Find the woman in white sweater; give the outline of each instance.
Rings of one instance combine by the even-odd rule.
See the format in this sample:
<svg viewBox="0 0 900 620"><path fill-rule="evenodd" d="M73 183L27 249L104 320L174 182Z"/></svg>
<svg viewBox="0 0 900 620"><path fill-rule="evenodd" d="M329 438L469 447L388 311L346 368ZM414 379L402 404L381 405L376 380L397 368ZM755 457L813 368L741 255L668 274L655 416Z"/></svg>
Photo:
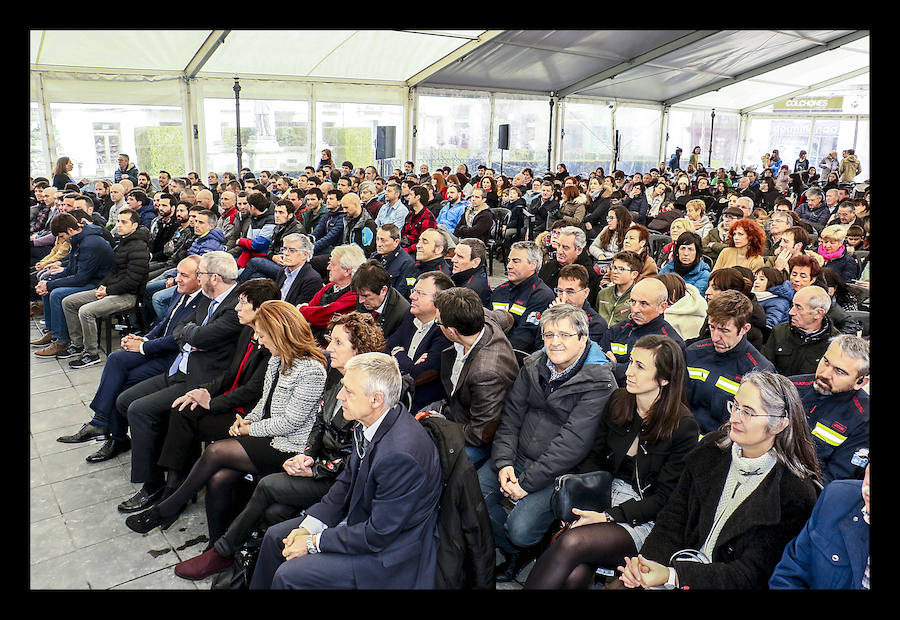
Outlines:
<svg viewBox="0 0 900 620"><path fill-rule="evenodd" d="M148 510L128 517L125 524L134 531L144 533L158 526L167 529L175 521L189 499L203 486L207 485L207 512L228 511L232 486L248 472L262 476L280 471L285 460L304 449L310 431L315 421L320 398L324 390L326 374L326 360L313 337L308 323L293 304L272 299L260 305L253 324L260 344L271 352L261 397L251 413L242 419L238 413L228 432L231 437L210 444L180 486L161 502ZM216 503L215 509L209 505L212 500Z"/></svg>

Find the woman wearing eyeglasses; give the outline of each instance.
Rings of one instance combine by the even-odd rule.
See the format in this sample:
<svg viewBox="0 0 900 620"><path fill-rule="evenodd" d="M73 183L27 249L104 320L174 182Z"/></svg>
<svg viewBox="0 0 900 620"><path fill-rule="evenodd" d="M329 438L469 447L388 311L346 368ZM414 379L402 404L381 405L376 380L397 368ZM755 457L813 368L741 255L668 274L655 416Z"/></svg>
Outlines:
<svg viewBox="0 0 900 620"><path fill-rule="evenodd" d="M634 345L626 374L626 385L612 393L600 420L592 451L579 468L584 471L606 470L613 474L612 505L606 512L573 509L577 519L570 530L561 535L540 558L532 570L525 585L529 589L584 589L592 584L596 567L611 569L621 563L621 557L635 555L653 527L653 521L677 483L683 469L685 456L697 445L698 426L684 402L684 386L685 360L680 348L672 339L659 335L641 337Z"/></svg>
<svg viewBox="0 0 900 620"><path fill-rule="evenodd" d="M283 471L265 476L260 481L246 507L231 523L225 531L210 531L210 545L204 553L174 566L176 575L190 580L199 580L231 566L234 555L248 539L252 531L263 521L271 525L296 516L300 510L318 502L329 490L349 457L352 446L352 424L344 419L337 395L341 389L346 363L357 354L383 351L385 346L383 334L369 314L354 312L334 317L329 324L329 343L326 350L330 355L330 368L327 379L329 387L318 401L315 421L303 449L283 462Z"/></svg>
<svg viewBox="0 0 900 620"><path fill-rule="evenodd" d="M683 474L637 556L626 556L619 568L621 582L627 588L682 589L764 589L788 542L802 529L816 501L815 480L822 478L807 424L805 410L795 387L786 377L762 370L746 374L729 408L730 421L718 430L703 437L698 447L687 456Z"/></svg>

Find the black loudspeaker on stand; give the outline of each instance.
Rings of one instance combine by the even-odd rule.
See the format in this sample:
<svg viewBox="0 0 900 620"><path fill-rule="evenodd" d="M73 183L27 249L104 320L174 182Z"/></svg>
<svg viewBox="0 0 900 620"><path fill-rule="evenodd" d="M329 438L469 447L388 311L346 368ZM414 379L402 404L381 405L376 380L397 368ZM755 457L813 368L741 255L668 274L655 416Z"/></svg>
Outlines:
<svg viewBox="0 0 900 620"><path fill-rule="evenodd" d="M384 176L383 165L383 160L394 158L396 151L396 126L377 126L376 131L376 140L375 159L380 161L382 165L381 176Z"/></svg>
<svg viewBox="0 0 900 620"><path fill-rule="evenodd" d="M499 124L498 144L498 148L501 152L501 165L500 174L503 174L503 150L509 150L509 134L510 124Z"/></svg>

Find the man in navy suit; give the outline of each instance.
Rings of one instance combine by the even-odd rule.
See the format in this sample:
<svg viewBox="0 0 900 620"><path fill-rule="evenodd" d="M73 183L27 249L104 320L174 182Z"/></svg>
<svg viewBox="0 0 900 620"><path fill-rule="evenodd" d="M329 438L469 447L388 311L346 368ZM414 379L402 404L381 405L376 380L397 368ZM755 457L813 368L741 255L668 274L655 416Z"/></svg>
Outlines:
<svg viewBox="0 0 900 620"><path fill-rule="evenodd" d="M242 327L235 309L239 296L236 290L237 267L234 257L222 250L205 253L200 260L198 274L203 294L194 314L188 321L178 324L172 333L178 352L171 366L166 370L122 392L116 400L116 407L121 415L126 416L131 427L132 450L131 459L131 482L142 482L143 486L135 495L117 506L120 512L128 513L146 509L161 497L165 483L164 471L157 464L167 429L170 410L173 402L190 390L216 377L227 369L233 356Z"/></svg>
<svg viewBox="0 0 900 620"><path fill-rule="evenodd" d="M123 337L121 344L123 350L114 352L108 356L96 394L90 405L94 413L93 419L73 435L59 437L57 441L64 443L79 443L94 439L107 438L100 450L86 457L87 462L94 463L108 460L130 448L130 442L126 434L128 427L126 418L120 415L115 406L116 399L123 391L146 379L165 371L172 363L178 350L177 345L171 335L176 325L194 315L200 298L200 283L198 275L200 256L190 256L178 263L176 279L177 290L163 319L144 338L129 334Z"/></svg>
<svg viewBox="0 0 900 620"><path fill-rule="evenodd" d="M321 278L308 262L313 254L313 245L308 236L293 232L282 239L282 253L276 262L283 267L276 276L275 282L281 291L281 300L296 306L309 302L322 287L323 283Z"/></svg>
<svg viewBox="0 0 900 620"><path fill-rule="evenodd" d="M442 351L452 344L444 335L439 325L435 322L437 309L434 304L434 297L439 292L454 287L454 282L448 275L438 271L430 271L420 275L410 294L410 308L403 318L398 328L387 338L385 352L393 356L397 360L401 373L409 374L415 381L415 394L410 412L415 413L427 404L445 398L444 389L439 376Z"/></svg>
<svg viewBox="0 0 900 620"><path fill-rule="evenodd" d="M368 589L381 588L402 589L435 587L438 503L442 486L442 472L436 448L423 426L398 403L402 381L396 361L384 353L366 353L355 356L348 363L338 398L342 404L344 418L360 422L354 428L354 445L349 462L322 500L308 509L307 515L267 528L251 585L251 589Z"/></svg>
<svg viewBox="0 0 900 620"><path fill-rule="evenodd" d="M769 589L869 589L869 529L870 495L869 467L867 465L863 480L837 480L827 485L820 496L808 522L794 540L788 544L781 559L769 581Z"/></svg>

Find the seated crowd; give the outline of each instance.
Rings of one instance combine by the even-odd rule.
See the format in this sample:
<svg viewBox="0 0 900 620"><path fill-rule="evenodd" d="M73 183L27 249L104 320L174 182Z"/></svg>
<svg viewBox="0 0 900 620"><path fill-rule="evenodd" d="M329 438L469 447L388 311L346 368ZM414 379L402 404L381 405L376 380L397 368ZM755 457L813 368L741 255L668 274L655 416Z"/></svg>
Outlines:
<svg viewBox="0 0 900 620"><path fill-rule="evenodd" d="M175 566L177 576L195 580L238 568L236 557L257 557L245 573L250 588L487 588L513 579L535 558L525 588L588 588L608 578L606 588L868 588L869 372L868 311L869 194L830 177L817 184L814 165L784 181L787 167L707 172L698 161L680 170L679 152L648 172L570 175L564 165L540 178L529 167L509 178L483 165L470 177L466 164L434 170L408 162L385 180L373 166L336 165L329 150L297 177L266 171L178 176L140 172L123 153L113 180L74 182L68 157L60 158L51 179L31 179L31 317L43 316L45 331L32 344L38 357L66 359L73 370L104 364L89 422L59 442L103 441L87 461L95 464L130 451L130 480L142 488L118 507L131 531L143 533L173 525L191 498L203 489L210 544L202 554ZM553 512L561 475L608 471L611 486L600 511L576 506L568 516ZM119 349L104 356L98 341L99 320L131 323ZM488 279L494 257L506 265L505 279L492 288Z"/></svg>

